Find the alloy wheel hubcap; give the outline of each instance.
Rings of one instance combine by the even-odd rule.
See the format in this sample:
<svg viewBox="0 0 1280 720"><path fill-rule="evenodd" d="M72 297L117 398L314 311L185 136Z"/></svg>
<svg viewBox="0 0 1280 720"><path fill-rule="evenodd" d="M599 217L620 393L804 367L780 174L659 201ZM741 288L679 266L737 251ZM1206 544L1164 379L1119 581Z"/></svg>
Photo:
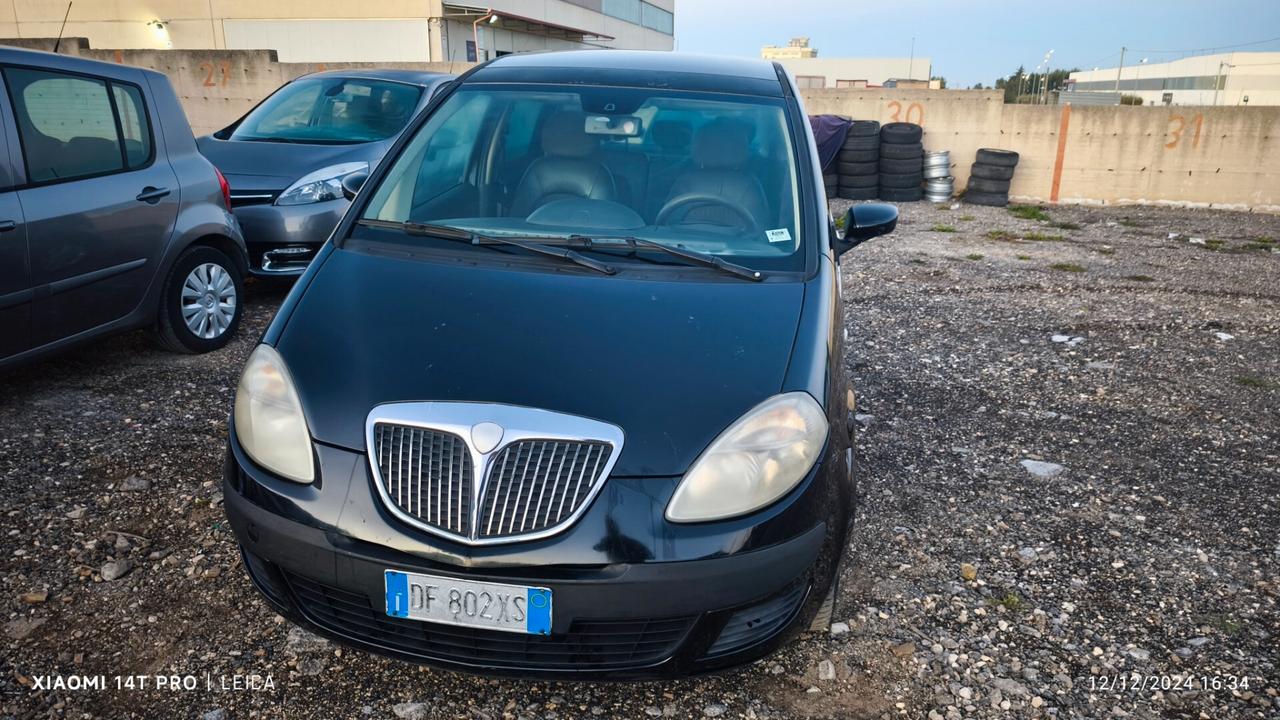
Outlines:
<svg viewBox="0 0 1280 720"><path fill-rule="evenodd" d="M198 337L205 339L215 339L227 330L235 314L237 299L235 285L227 271L220 265L213 263L204 263L193 268L184 281L181 298L181 309L184 320L189 330Z"/></svg>

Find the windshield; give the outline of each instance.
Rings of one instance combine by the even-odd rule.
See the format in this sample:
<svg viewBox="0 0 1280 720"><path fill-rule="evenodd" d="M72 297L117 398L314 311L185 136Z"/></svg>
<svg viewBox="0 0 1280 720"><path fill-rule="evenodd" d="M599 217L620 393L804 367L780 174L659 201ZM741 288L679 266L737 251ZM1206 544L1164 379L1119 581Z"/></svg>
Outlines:
<svg viewBox="0 0 1280 720"><path fill-rule="evenodd" d="M363 220L442 224L486 235L553 238L583 235L595 238L635 237L718 257L759 270L801 270L805 266L800 240L795 160L782 99L628 88L590 87L569 89L484 85L457 90L418 131L373 193ZM631 255L652 252L631 247Z"/></svg>
<svg viewBox="0 0 1280 720"><path fill-rule="evenodd" d="M397 82L352 78L316 77L302 79L286 85L248 114L230 136L232 140L341 144L382 140L399 132L410 119L422 93L422 87Z"/></svg>

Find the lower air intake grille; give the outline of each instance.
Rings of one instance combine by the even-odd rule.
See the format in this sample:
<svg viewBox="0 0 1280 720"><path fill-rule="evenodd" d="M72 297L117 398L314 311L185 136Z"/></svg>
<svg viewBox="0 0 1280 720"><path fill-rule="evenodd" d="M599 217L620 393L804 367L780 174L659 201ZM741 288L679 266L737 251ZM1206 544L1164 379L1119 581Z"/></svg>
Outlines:
<svg viewBox="0 0 1280 720"><path fill-rule="evenodd" d="M797 581L763 602L738 611L732 615L715 642L705 653L704 659L724 655L744 649L772 636L792 619L805 596L808 586L807 582Z"/></svg>
<svg viewBox="0 0 1280 720"><path fill-rule="evenodd" d="M285 573L299 607L310 620L328 630L359 642L417 658L514 668L544 669L611 669L651 666L671 657L688 632L694 618L615 620L575 620L566 633L542 637L393 618L373 607L365 595L331 587L292 573Z"/></svg>

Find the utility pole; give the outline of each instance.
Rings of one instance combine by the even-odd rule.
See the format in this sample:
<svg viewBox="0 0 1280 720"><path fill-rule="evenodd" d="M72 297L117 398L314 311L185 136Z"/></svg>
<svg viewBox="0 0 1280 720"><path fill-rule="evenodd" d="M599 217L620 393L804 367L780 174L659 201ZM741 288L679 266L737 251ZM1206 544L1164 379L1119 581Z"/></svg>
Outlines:
<svg viewBox="0 0 1280 720"><path fill-rule="evenodd" d="M1118 95L1120 92L1121 75L1124 65L1125 51L1126 53L1127 48L1122 46L1120 57L1119 67L1117 71L1117 75L1115 85L1115 91Z"/></svg>
<svg viewBox="0 0 1280 720"><path fill-rule="evenodd" d="M909 62L908 80L913 80L914 78L913 70L914 62L914 49L915 39L914 35L911 39Z"/></svg>
<svg viewBox="0 0 1280 720"><path fill-rule="evenodd" d="M1226 61L1220 61L1219 68L1215 82L1215 87L1213 103L1214 107L1218 105L1219 94L1219 90L1223 83L1223 70L1224 66L1231 67Z"/></svg>

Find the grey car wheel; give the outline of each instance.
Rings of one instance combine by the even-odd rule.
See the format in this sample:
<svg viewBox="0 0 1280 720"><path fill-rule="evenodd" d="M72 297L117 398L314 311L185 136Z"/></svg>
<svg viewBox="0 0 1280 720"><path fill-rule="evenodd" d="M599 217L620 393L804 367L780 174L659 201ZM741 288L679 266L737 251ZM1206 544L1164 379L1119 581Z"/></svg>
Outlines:
<svg viewBox="0 0 1280 720"><path fill-rule="evenodd" d="M175 352L200 353L215 350L225 345L234 334L243 312L244 289L242 272L244 265L233 260L220 250L209 246L191 246L178 257L169 273L162 293L155 331L162 345Z"/></svg>
<svg viewBox="0 0 1280 720"><path fill-rule="evenodd" d="M220 265L213 263L202 263L191 270L184 282L181 295L181 312L188 329L198 337L209 340L214 339L226 332L236 314L238 299L235 284L230 274Z"/></svg>

